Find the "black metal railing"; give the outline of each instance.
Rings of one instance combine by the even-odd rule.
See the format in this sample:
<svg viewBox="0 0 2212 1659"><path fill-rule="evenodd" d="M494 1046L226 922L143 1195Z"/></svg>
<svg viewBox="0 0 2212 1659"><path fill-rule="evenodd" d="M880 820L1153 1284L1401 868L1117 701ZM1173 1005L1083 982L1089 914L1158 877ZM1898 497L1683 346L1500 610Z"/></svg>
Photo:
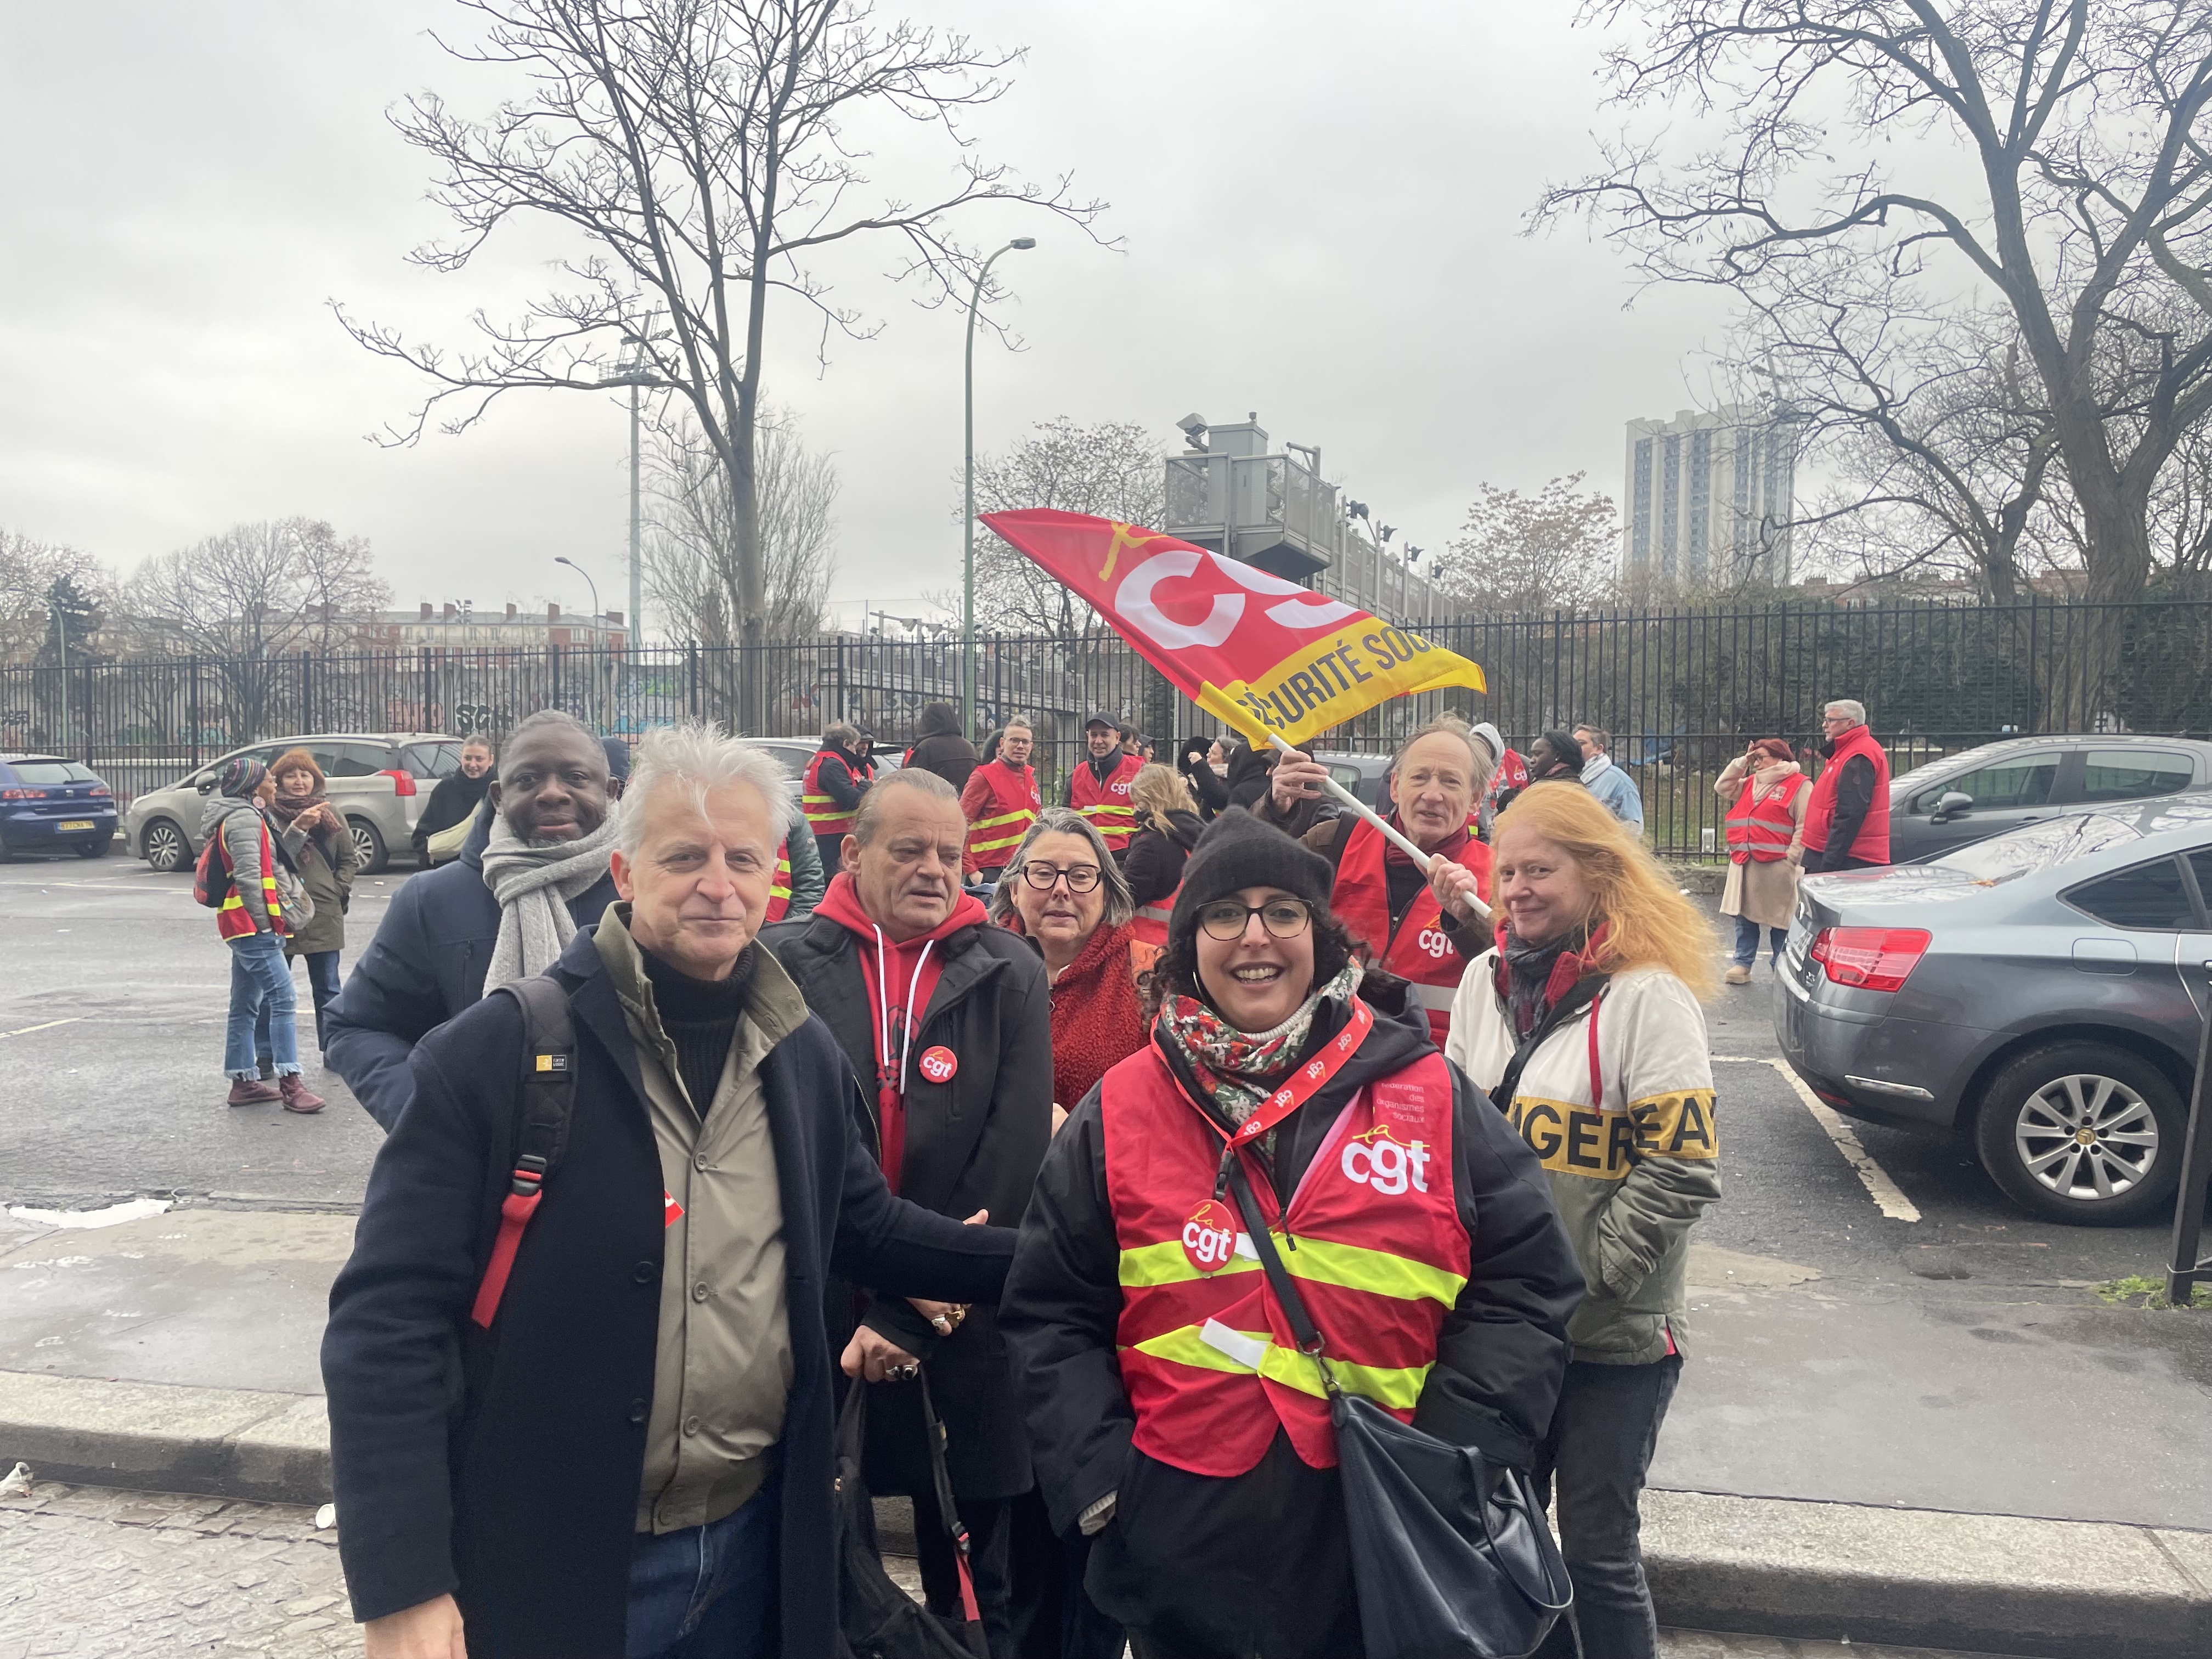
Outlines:
<svg viewBox="0 0 2212 1659"><path fill-rule="evenodd" d="M2106 731L2203 735L2212 729L2212 602L1852 607L1808 601L1765 607L1479 618L1437 625L1427 635L1485 668L1487 694L1455 690L1396 701L1335 729L1318 746L1377 753L1447 708L1496 724L1522 750L1538 732L1589 720L1613 732L1614 756L1640 781L1652 842L1663 853L1694 857L1711 851L1724 813L1712 780L1749 737L1812 738L1826 700L1862 700L1897 769L2006 736ZM832 720L864 723L887 745L908 742L923 702L961 700L957 644L831 637L744 648L681 645L625 655L582 649L319 653L0 667L0 745L64 750L93 766L125 800L246 744L307 732L503 730L533 708L561 707L605 733L632 733L668 720L710 717L762 736L811 737ZM1018 711L1038 724L1040 771L1054 787L1080 758L1082 722L1093 710L1130 720L1160 738L1221 729L1110 634L1076 643L991 635L978 646L978 718L988 728Z"/></svg>

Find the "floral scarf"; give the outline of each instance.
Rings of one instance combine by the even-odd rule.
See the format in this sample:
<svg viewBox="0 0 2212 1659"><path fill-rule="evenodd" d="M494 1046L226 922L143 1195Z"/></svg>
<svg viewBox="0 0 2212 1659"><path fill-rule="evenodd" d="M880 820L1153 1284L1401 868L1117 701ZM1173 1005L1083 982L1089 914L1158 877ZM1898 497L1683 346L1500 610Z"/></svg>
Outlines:
<svg viewBox="0 0 2212 1659"><path fill-rule="evenodd" d="M1155 1024L1158 1042L1181 1058L1216 1111L1232 1127L1242 1126L1303 1055L1319 1006L1325 999L1350 1002L1364 974L1358 960L1353 958L1328 984L1309 996L1289 1018L1268 1031L1240 1031L1198 999L1177 995L1164 1000Z"/></svg>

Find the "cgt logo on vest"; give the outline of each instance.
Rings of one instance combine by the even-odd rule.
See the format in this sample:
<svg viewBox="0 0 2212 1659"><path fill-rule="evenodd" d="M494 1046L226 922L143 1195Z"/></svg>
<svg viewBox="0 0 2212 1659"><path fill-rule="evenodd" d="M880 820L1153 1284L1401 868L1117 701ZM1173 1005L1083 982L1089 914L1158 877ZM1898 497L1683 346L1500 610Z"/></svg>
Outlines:
<svg viewBox="0 0 2212 1659"><path fill-rule="evenodd" d="M1378 1194L1394 1196L1406 1193L1409 1185L1416 1191L1426 1194L1425 1167L1431 1155L1424 1141L1417 1139L1402 1146L1391 1134L1389 1125L1379 1125L1347 1142L1340 1162L1343 1174L1352 1182L1368 1185Z"/></svg>
<svg viewBox="0 0 2212 1659"><path fill-rule="evenodd" d="M1424 929L1418 936L1417 945L1436 960L1442 960L1450 951L1451 945L1448 936L1440 929Z"/></svg>
<svg viewBox="0 0 2212 1659"><path fill-rule="evenodd" d="M1208 1276L1224 1268L1234 1256L1237 1236L1236 1218L1224 1201L1207 1200L1197 1207L1187 1221L1181 1237L1186 1256L1199 1273Z"/></svg>

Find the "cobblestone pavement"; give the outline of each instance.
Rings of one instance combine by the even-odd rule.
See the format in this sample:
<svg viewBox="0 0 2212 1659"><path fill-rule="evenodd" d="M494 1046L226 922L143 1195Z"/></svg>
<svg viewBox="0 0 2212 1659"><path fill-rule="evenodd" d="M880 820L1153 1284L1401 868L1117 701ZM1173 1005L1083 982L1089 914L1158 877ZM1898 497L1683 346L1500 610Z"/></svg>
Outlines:
<svg viewBox="0 0 2212 1659"><path fill-rule="evenodd" d="M0 1498L0 1659L185 1659L202 1654L228 1659L309 1659L361 1654L361 1639L345 1603L334 1530L316 1530L313 1512L304 1508L42 1484L27 1498ZM1686 1632L1662 1635L1662 1659L1944 1659L1922 1650ZM894 1579L918 1597L920 1579L911 1559L893 1557L886 1563Z"/></svg>

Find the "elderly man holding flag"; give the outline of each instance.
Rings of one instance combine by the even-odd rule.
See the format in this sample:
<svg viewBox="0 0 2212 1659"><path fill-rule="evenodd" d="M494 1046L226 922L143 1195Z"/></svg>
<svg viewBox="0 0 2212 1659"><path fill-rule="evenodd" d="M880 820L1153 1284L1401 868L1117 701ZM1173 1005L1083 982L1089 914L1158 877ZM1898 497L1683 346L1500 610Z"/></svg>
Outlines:
<svg viewBox="0 0 2212 1659"><path fill-rule="evenodd" d="M1091 605L1148 661L1195 703L1225 720L1255 744L1284 751L1258 812L1313 842L1335 865L1334 908L1365 940L1376 965L1411 981L1439 1044L1448 1030L1449 1007L1465 961L1480 951L1488 922L1486 849L1468 834L1474 809L1498 758L1459 721L1437 721L1411 738L1393 763L1393 823L1358 801L1296 746L1389 700L1454 687L1487 689L1477 665L1357 608L1219 554L1136 526L1061 511L1040 509L984 515L993 531ZM1323 792L1358 815L1314 823Z"/></svg>

